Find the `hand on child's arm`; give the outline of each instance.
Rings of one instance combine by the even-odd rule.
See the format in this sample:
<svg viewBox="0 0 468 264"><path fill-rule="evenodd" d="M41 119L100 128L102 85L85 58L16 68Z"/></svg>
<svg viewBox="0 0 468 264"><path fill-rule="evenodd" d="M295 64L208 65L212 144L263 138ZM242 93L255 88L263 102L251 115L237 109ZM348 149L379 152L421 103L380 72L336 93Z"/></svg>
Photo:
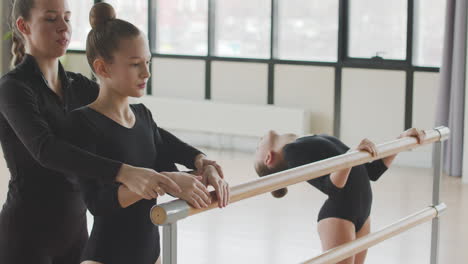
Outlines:
<svg viewBox="0 0 468 264"><path fill-rule="evenodd" d="M219 175L222 179L224 179L224 175L221 166L215 161L208 159L207 158L204 154L200 154L196 156L195 161L194 163L197 170L196 173L198 175L203 175L203 173L206 167L209 166L213 166L217 171Z"/></svg>

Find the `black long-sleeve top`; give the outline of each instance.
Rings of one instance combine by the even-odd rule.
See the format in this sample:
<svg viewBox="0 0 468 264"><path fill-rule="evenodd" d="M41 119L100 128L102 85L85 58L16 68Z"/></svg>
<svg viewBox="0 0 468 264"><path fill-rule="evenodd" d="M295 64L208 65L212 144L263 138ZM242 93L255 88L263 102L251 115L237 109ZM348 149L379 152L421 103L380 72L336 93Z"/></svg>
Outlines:
<svg viewBox="0 0 468 264"><path fill-rule="evenodd" d="M286 145L283 149L284 158L289 168L293 168L325 159L344 154L349 150L349 147L335 137L322 134L317 135L302 137L291 143ZM371 192L369 180L375 181L379 179L382 174L388 169L381 159L366 164L353 167L350 173L346 184L343 188L339 188L332 183L329 175L322 176L308 181L308 183L312 185L324 193L331 197L342 196L352 200L359 196L355 193L366 193L371 197Z"/></svg>
<svg viewBox="0 0 468 264"><path fill-rule="evenodd" d="M7 164L11 174L6 207L21 202L21 205L46 205L56 209L59 205L67 207L67 197L77 192L77 185L72 179L66 176L71 174L94 179L99 179L106 182L112 182L120 169L122 163L95 155L76 147L64 140L67 132L67 118L70 111L93 102L98 96L98 85L79 74L67 72L59 64L59 76L61 80L63 95L62 99L50 89L34 57L26 54L25 60L12 71L3 76L0 80L0 139Z"/></svg>
<svg viewBox="0 0 468 264"><path fill-rule="evenodd" d="M180 140L165 130L158 127L152 118L150 111L142 104L130 106L136 118L135 125L131 128L124 127L106 116L88 107L84 107L72 112L71 119L72 124L71 129L72 140L74 144L95 154L135 166L152 168L158 171L171 171L176 169L174 163L178 163L193 169L195 157L201 152ZM106 183L93 179L80 179L85 202L88 208L94 216L94 225L87 245L81 260L92 260L105 263L120 263L153 264L159 255L159 239L158 228L151 223L148 213L151 208L156 202L155 200L141 200L125 208L121 208L118 198L118 190L120 186L118 183Z"/></svg>

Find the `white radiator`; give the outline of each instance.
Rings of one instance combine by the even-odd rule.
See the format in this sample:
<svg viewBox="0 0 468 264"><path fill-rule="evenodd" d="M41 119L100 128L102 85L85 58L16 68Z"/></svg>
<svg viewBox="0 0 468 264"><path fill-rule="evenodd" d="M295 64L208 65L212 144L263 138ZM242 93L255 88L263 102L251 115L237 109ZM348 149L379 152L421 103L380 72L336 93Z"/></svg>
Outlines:
<svg viewBox="0 0 468 264"><path fill-rule="evenodd" d="M225 103L208 101L197 101L181 99L165 98L147 96L136 100L142 103L151 110L153 117L160 127L166 128L190 143L195 145L208 147L221 148L227 148L241 150L251 150L255 147L252 141L256 142L260 136L270 129L280 132L288 132L300 134L305 134L310 132L310 119L309 114L306 110L295 108L289 108L266 105L257 105Z"/></svg>

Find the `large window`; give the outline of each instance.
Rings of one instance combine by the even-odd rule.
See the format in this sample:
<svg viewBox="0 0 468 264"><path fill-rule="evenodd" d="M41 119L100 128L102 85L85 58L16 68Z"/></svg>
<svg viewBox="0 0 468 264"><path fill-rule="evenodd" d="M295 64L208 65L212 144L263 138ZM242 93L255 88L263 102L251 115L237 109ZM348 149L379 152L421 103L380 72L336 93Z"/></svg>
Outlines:
<svg viewBox="0 0 468 264"><path fill-rule="evenodd" d="M414 23L415 27L414 34L413 55L414 65L436 67L440 67L442 58L443 39L445 20L446 0L415 0L415 18Z"/></svg>
<svg viewBox="0 0 468 264"><path fill-rule="evenodd" d="M148 33L148 0L106 0L105 2L111 4L114 8L116 12L117 18L125 20L132 23L136 26L143 32L146 34Z"/></svg>
<svg viewBox="0 0 468 264"><path fill-rule="evenodd" d="M71 15L72 37L70 42L69 49L82 50L86 49L86 41L87 35L91 28L89 21L89 12L94 2L93 0L81 0L79 1L69 1L69 7L72 13Z"/></svg>
<svg viewBox="0 0 468 264"><path fill-rule="evenodd" d="M408 21L412 18L412 63L405 66L440 67L444 32L446 0L354 0L350 1L328 0L182 0L104 0L116 8L117 17L133 23L153 39L151 50L159 55L196 56L216 56L221 58L289 60L319 63L348 62L372 68L376 62L371 59L377 57L385 59L379 62L378 68L385 67L386 60L396 60L405 63L407 56ZM72 12L72 25L74 30L70 46L71 50L84 50L86 37L90 29L88 18L89 11L95 1L69 1ZM409 3L413 3L414 14L408 14ZM344 18L340 20L340 7ZM149 28L149 15L153 24ZM338 58L339 53L346 55ZM278 4L272 8L272 2Z"/></svg>
<svg viewBox="0 0 468 264"><path fill-rule="evenodd" d="M406 60L407 10L408 0L354 0L349 2L350 7L349 14L350 13L348 31L349 29L349 57L366 58L370 58L377 56L387 59L400 60Z"/></svg>
<svg viewBox="0 0 468 264"><path fill-rule="evenodd" d="M196 55L207 55L208 49L208 0L157 0L156 17L157 20L156 25L156 47L154 47L158 53L171 54Z"/></svg>
<svg viewBox="0 0 468 264"><path fill-rule="evenodd" d="M222 0L216 2L215 47L215 55L219 56L234 57L263 58L270 58L271 4L271 0Z"/></svg>
<svg viewBox="0 0 468 264"><path fill-rule="evenodd" d="M338 27L338 0L289 0L287 1L280 1L278 11L279 15L278 22L279 26L278 37L278 57L281 59L300 60L317 61L337 61Z"/></svg>

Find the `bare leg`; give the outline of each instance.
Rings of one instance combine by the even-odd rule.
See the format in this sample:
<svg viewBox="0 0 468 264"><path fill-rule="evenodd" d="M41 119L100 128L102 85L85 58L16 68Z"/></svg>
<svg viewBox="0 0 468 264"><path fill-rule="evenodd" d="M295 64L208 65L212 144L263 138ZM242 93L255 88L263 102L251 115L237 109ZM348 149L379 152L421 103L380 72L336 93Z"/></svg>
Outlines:
<svg viewBox="0 0 468 264"><path fill-rule="evenodd" d="M161 264L161 257L159 256L155 264Z"/></svg>
<svg viewBox="0 0 468 264"><path fill-rule="evenodd" d="M366 221L363 226L356 235L356 238L359 238L364 236L370 233L371 229L370 216ZM355 255L355 264L364 264L367 253L367 250L365 250Z"/></svg>
<svg viewBox="0 0 468 264"><path fill-rule="evenodd" d="M336 218L328 218L321 220L318 224L318 231L321 241L323 251L326 251L330 249L348 242L355 240L356 236L355 227L353 223L347 220ZM354 256L348 258L337 263L338 264L354 264Z"/></svg>

